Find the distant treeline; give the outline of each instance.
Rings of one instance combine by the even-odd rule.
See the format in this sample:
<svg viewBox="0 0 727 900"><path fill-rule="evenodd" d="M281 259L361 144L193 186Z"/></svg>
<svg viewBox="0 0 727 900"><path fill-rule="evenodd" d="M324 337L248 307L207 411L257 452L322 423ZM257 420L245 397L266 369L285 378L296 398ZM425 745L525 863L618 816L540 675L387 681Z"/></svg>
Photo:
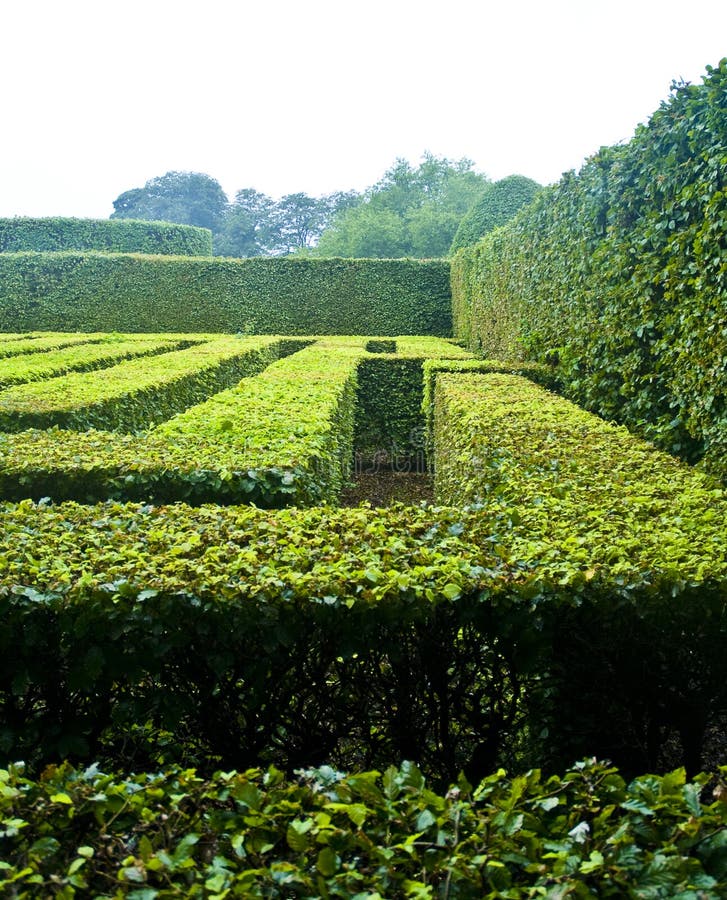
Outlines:
<svg viewBox="0 0 727 900"><path fill-rule="evenodd" d="M377 183L364 192L340 191L315 198L299 191L276 200L252 188L241 189L230 202L219 182L207 174L173 171L149 181L142 187L123 192L113 203L112 219L156 220L192 225L211 229L215 255L235 257L277 256L293 254L326 257L368 258L438 258L448 256L456 235L456 247L463 246L512 216L523 203L530 200L539 185L521 176L513 176L495 184L473 169L473 162L466 159L453 161L426 153L417 167L399 158ZM458 231L464 219L470 221L465 232Z"/></svg>

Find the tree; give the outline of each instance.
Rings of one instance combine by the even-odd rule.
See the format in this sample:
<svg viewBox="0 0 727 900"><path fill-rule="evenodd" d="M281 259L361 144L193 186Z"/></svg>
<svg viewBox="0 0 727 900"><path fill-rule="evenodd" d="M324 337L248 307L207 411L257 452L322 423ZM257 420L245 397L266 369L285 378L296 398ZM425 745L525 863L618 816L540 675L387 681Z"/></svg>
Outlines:
<svg viewBox="0 0 727 900"><path fill-rule="evenodd" d="M461 219L490 183L485 176L474 171L470 160L464 159L453 161L426 153L418 167L414 168L405 159L397 159L394 164L374 186L368 190L358 205L348 208L334 218L329 228L322 233L315 256L391 257L409 256L427 258L445 256Z"/></svg>
<svg viewBox="0 0 727 900"><path fill-rule="evenodd" d="M233 202L228 209L218 235L215 240L215 254L244 257L282 255L307 251L315 246L320 235L338 212L354 203L359 196L353 192L339 192L318 198L312 197L302 192L286 195L277 201L252 189L245 189L238 192Z"/></svg>
<svg viewBox="0 0 727 900"><path fill-rule="evenodd" d="M330 224L333 218L341 211L350 207L357 202L359 195L354 192L338 192L315 199L304 193L287 194L277 203L275 213L277 220L282 252L290 253L311 248L317 244L321 234Z"/></svg>
<svg viewBox="0 0 727 900"><path fill-rule="evenodd" d="M398 258L408 255L409 245L409 238L405 222L401 216L386 208L377 209L370 203L365 203L360 206L349 209L336 218L331 228L323 233L315 252L316 256L330 257L335 256L354 258Z"/></svg>
<svg viewBox="0 0 727 900"><path fill-rule="evenodd" d="M113 202L114 210L110 218L157 220L199 226L217 232L221 226L228 204L228 199L219 183L213 178L202 173L171 171L164 175L148 180L143 188L136 188L123 193Z"/></svg>
<svg viewBox="0 0 727 900"><path fill-rule="evenodd" d="M277 242L277 224L274 217L275 203L271 198L251 188L238 191L233 202L226 211L221 227L215 235L214 244L214 251L216 255L235 257L248 257L268 255L270 246Z"/></svg>
<svg viewBox="0 0 727 900"><path fill-rule="evenodd" d="M506 223L524 206L530 203L541 186L531 179L520 175L511 175L491 185L473 205L460 223L452 242L450 252L453 253L462 248L474 244L490 231Z"/></svg>

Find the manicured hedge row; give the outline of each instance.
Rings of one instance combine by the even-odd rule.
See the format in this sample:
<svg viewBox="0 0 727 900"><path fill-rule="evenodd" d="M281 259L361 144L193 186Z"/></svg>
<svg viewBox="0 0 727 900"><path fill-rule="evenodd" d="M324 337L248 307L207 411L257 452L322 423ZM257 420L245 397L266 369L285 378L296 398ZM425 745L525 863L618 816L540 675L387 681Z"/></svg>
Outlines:
<svg viewBox="0 0 727 900"><path fill-rule="evenodd" d="M90 343L96 343L108 339L115 339L115 336L102 333L86 333L82 334L52 333L41 332L35 335L9 336L3 335L0 341L0 358L19 356L25 354L32 354Z"/></svg>
<svg viewBox="0 0 727 900"><path fill-rule="evenodd" d="M485 374L502 373L521 375L546 388L556 390L560 387L557 376L552 366L536 363L514 362L504 362L500 360L469 359L429 359L423 363L422 413L425 421L425 428L427 452L432 457L434 450L434 398L436 379L441 372L457 372L470 374L481 373Z"/></svg>
<svg viewBox="0 0 727 900"><path fill-rule="evenodd" d="M173 223L126 220L101 220L57 217L49 218L18 218L0 218L0 253L78 251L99 251L113 253L141 253L183 256L212 256L212 233L207 229Z"/></svg>
<svg viewBox="0 0 727 900"><path fill-rule="evenodd" d="M161 470L166 481L171 469L184 485L182 495L200 500L207 494L218 500L253 502L261 506L308 505L319 502L335 502L349 470L353 453L353 433L358 364L363 354L363 339L332 341L322 340L271 366L256 377L216 395L157 427L150 436L160 447L159 457L144 463L140 475ZM215 487L202 491L205 472Z"/></svg>
<svg viewBox="0 0 727 900"><path fill-rule="evenodd" d="M541 185L529 178L519 175L511 175L488 186L480 197L461 220L453 239L450 251L452 253L476 243L485 235L508 222L524 206L532 202Z"/></svg>
<svg viewBox="0 0 727 900"><path fill-rule="evenodd" d="M135 338L130 339L119 336L95 343L78 344L60 349L0 358L0 389L13 385L55 377L71 372L89 371L114 365L126 359L157 354L180 348L180 341L161 338L157 340L139 340Z"/></svg>
<svg viewBox="0 0 727 900"><path fill-rule="evenodd" d="M628 145L600 150L577 175L570 174L544 192L512 222L456 256L451 264L455 333L488 356L556 361L568 395L599 414L625 423L669 451L693 461L701 459L715 472L727 478L727 279L727 199L723 174L727 152L727 60L723 60L699 85L680 85Z"/></svg>
<svg viewBox="0 0 727 900"><path fill-rule="evenodd" d="M417 334L449 335L452 329L448 262L442 261L308 259L252 259L240 260L67 253L0 255L0 330L44 329L49 330L192 331L253 332L259 334L359 334L380 335Z"/></svg>
<svg viewBox="0 0 727 900"><path fill-rule="evenodd" d="M21 340L37 336L38 333L30 332L23 332L21 333L7 333L3 334L2 339L2 344L8 341Z"/></svg>
<svg viewBox="0 0 727 900"><path fill-rule="evenodd" d="M581 742L580 730L590 735L607 754L624 759L624 745L643 740L647 758L653 759L664 736L664 722L677 729L687 761L696 770L707 724L716 708L725 708L727 670L709 632L712 623L720 634L727 621L717 599L726 595L710 562L697 563L698 581L705 582L694 597L691 571L701 555L724 561L724 537L727 532L725 494L710 480L632 436L623 426L611 425L522 378L505 375L439 375L435 395L435 495L440 503L495 505L518 529L513 551L529 561L543 581L597 584L604 593L598 605L574 599L571 611L547 614L543 629L549 634L554 656L549 666L553 695L569 716L556 716L547 728L559 746ZM691 531L698 546L673 547L657 566L649 549L659 544L659 530L669 536ZM636 606L623 599L632 592L631 568L636 558L642 559L639 578L654 588ZM618 710L621 697L638 698L639 714L631 710L617 729L603 710ZM680 602L663 606L656 599L671 578L685 587ZM681 670L681 687L665 684ZM537 545L538 537L549 541L548 551ZM705 618L691 620L697 608Z"/></svg>
<svg viewBox="0 0 727 900"><path fill-rule="evenodd" d="M546 777L537 769L509 779L501 769L473 788L464 781L444 794L433 791L414 765L348 775L327 768L311 769L288 781L275 769L217 773L207 780L188 769L122 777L64 766L50 769L37 781L25 776L21 765L0 772L0 815L7 826L0 837L0 887L11 896L94 897L98 900L186 897L364 898L507 897L717 898L727 892L724 785L711 790L705 775L687 782L683 771L642 776L627 784L614 768L590 760L575 766L562 777Z"/></svg>
<svg viewBox="0 0 727 900"><path fill-rule="evenodd" d="M344 767L382 767L393 759L411 759L439 778L481 777L498 764L559 766L587 754L610 757L635 773L684 759L696 772L714 730L727 714L727 561L724 554L727 500L703 478L653 451L631 451L623 464L619 442L615 462L604 444L604 482L591 471L592 498L576 477L553 484L558 466L548 448L520 482L512 469L513 494L494 483L484 507L295 508L273 511L251 507L17 504L0 506L0 754L37 765L61 757L110 760L114 765L153 766L157 759L241 768L271 761L288 769L325 762ZM579 435L585 447L593 445L586 430Z"/></svg>
<svg viewBox="0 0 727 900"><path fill-rule="evenodd" d="M434 424L438 499L444 503L459 505L484 502L492 492L517 499L519 504L535 495L542 496L551 489L559 502L559 514L567 511L574 524L583 512L580 504L589 496L588 505L595 514L601 502L613 509L618 501L628 501L627 491L664 498L660 492L676 479L687 497L691 488L701 491L710 485L710 480L675 462L672 458L630 434L625 427L609 423L518 375L500 374L479 375L442 373L436 377Z"/></svg>
<svg viewBox="0 0 727 900"><path fill-rule="evenodd" d="M232 381L255 374L229 389L212 395L143 434L128 436L90 430L77 435L61 431L23 433L1 442L3 487L9 495L96 500L114 497L160 501L183 499L195 502L249 502L266 507L334 501L339 494L353 455L353 422L356 393L356 372L366 338L338 340L334 345L320 339L314 346L274 363L278 354L300 349L301 342L264 338L229 338L211 343L245 348ZM150 372L152 383L159 384L160 372Z"/></svg>
<svg viewBox="0 0 727 900"><path fill-rule="evenodd" d="M162 421L263 367L272 358L264 352L268 347L280 342L275 337L247 338L230 336L219 338L149 358L128 359L100 371L71 373L46 380L17 385L0 391L0 429L6 432L18 432L27 429L57 427L82 431L93 428L138 431Z"/></svg>
<svg viewBox="0 0 727 900"><path fill-rule="evenodd" d="M353 456L374 431L385 448L409 439L413 421L419 428L422 383L421 362L428 355L463 357L467 351L438 338L397 338L398 354L378 357L366 353L367 337L317 339L315 345L271 367L262 374L194 406L141 436L124 436L91 430L81 434L31 431L0 438L0 494L8 499L36 498L99 500L110 498L165 502L182 499L191 502L252 502L266 507L336 501ZM151 394L152 413L137 400L141 386L138 371L122 382L123 366L108 370L109 385L97 385L91 376L82 382L97 400L101 391L114 393L107 412L116 423L133 413L138 422L162 418L169 407ZM272 338L227 338L216 341L224 347L271 345ZM143 379L154 385L174 374L160 357L165 373L149 365ZM275 352L288 353L315 339L290 340L277 343ZM382 365L375 381L366 373L357 393L357 374L379 359ZM84 402L74 419L101 415L83 393ZM32 391L32 403L43 392L53 399L55 379L42 392L40 384ZM175 404L180 397L175 381L171 385ZM255 362L258 372L270 357ZM402 370L410 375L408 383L401 382ZM12 417L10 425L15 432L20 427ZM356 407L355 435L351 432Z"/></svg>

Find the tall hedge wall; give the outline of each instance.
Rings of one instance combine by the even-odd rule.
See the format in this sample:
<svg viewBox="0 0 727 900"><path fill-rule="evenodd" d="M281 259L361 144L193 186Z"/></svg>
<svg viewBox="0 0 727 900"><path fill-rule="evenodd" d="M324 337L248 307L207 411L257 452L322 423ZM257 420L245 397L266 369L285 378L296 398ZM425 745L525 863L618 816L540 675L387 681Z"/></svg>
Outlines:
<svg viewBox="0 0 727 900"><path fill-rule="evenodd" d="M34 251L38 252L79 251L100 251L118 253L145 253L193 256L212 256L212 235L208 229L170 223L128 220L102 220L54 217L50 218L19 218L0 218L0 253Z"/></svg>
<svg viewBox="0 0 727 900"><path fill-rule="evenodd" d="M447 261L308 259L212 259L114 254L74 253L17 254L0 254L0 331L47 330L59 331L192 332L236 332L282 334L368 334L387 335L418 334L444 336L451 334L451 305Z"/></svg>
<svg viewBox="0 0 727 900"><path fill-rule="evenodd" d="M624 422L661 446L727 477L727 109L727 59L714 68L709 67L701 85L676 85L671 96L625 146L601 149L576 176L572 172L543 193L511 222L453 258L452 277L455 334L490 356L531 359L554 364L569 396L601 415Z"/></svg>

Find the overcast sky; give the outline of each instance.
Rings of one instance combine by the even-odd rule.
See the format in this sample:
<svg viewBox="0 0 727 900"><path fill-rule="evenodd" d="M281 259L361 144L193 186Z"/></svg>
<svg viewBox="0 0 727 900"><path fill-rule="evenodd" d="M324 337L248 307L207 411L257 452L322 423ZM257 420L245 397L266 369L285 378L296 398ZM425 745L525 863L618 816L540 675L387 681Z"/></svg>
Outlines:
<svg viewBox="0 0 727 900"><path fill-rule="evenodd" d="M604 145L624 141L667 98L673 78L699 82L707 67L727 55L727 0L501 0L365 0L141 0L6 0L0 6L0 216L29 215L108 216L118 194L173 169L203 172L218 179L228 194L249 186L275 197L300 190L313 195L372 185L399 156L416 163L425 151L455 159L466 156L494 180L516 172L550 184Z"/></svg>

